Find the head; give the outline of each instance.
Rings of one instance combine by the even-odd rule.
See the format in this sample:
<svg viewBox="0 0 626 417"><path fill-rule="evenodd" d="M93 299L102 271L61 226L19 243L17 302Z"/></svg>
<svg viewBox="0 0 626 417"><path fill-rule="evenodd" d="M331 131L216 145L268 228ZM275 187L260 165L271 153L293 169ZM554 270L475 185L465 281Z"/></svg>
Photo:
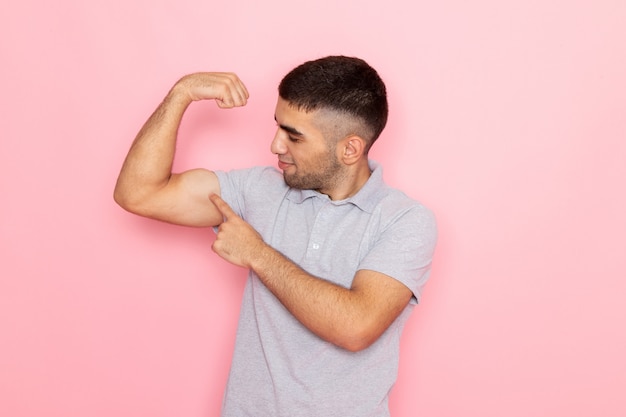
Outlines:
<svg viewBox="0 0 626 417"><path fill-rule="evenodd" d="M384 84L374 69L360 59L339 56L323 58L305 63L293 70L284 77L279 86L279 96L275 116L279 128L272 143L272 152L278 155L279 161L286 183L293 188L315 189L334 198L342 198L359 188L369 175L367 153L384 128L387 118L387 102Z"/></svg>
<svg viewBox="0 0 626 417"><path fill-rule="evenodd" d="M304 112L321 111L332 115L335 122L326 127L328 139L344 137L350 133L362 138L366 144L365 155L367 153L386 125L388 110L385 84L374 69L361 59L342 56L331 56L306 62L292 70L284 77L279 86L279 96L296 109Z"/></svg>

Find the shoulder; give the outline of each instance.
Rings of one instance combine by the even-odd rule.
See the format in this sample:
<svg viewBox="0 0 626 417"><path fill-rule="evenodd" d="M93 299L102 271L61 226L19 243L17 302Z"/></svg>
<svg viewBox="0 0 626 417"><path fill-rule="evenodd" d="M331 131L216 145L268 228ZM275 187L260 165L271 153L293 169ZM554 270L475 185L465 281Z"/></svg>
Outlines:
<svg viewBox="0 0 626 417"><path fill-rule="evenodd" d="M433 211L419 201L415 200L399 189L391 187L383 183L378 190L378 199L373 211L379 217L383 227L392 225L398 223L405 224L409 223L422 229L427 228L436 229L436 218Z"/></svg>
<svg viewBox="0 0 626 417"><path fill-rule="evenodd" d="M259 166L245 169L237 169L229 171L215 171L220 187L220 192L223 198L227 199L234 195L239 195L251 198L261 197L267 195L283 194L287 188L283 178L282 173L275 168L267 166Z"/></svg>
<svg viewBox="0 0 626 417"><path fill-rule="evenodd" d="M404 192L387 184L383 177L383 169L377 162L370 160L371 176L359 193L353 197L352 202L365 212L369 213L379 232L383 233L390 228L405 228L412 232L418 231L436 235L436 219L434 213L427 207L420 202L410 197Z"/></svg>
<svg viewBox="0 0 626 417"><path fill-rule="evenodd" d="M255 207L256 211L269 209L276 202L280 202L288 190L288 186L285 183L282 174L275 168L267 166L260 166L251 168L231 170L227 172L223 171L215 171L219 182L221 197L240 215L246 217L249 208Z"/></svg>

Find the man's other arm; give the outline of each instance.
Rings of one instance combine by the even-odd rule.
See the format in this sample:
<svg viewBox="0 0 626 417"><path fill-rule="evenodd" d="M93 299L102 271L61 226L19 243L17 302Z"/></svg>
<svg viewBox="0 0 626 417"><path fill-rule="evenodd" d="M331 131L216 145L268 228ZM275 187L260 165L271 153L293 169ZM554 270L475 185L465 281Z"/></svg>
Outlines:
<svg viewBox="0 0 626 417"><path fill-rule="evenodd" d="M212 248L220 256L231 263L253 270L264 284L299 321L319 337L349 351L360 351L373 344L401 313L409 302L413 294L409 288L395 279L379 272L368 270L358 270L350 288L345 288L308 273L278 251L267 245L256 231L242 219L216 194L210 198L223 214L224 218Z"/></svg>
<svg viewBox="0 0 626 417"><path fill-rule="evenodd" d="M249 96L246 87L236 75L231 73L196 73L181 78L172 88L162 102L142 127L134 141L125 160L118 178L114 193L114 200L126 210L139 215L171 223L190 226L214 226L221 223L222 215L208 199L209 194L220 194L219 183L215 174L211 171L204 169L195 169L179 173L172 173L178 131L184 112L193 101L204 100L215 100L218 107L226 109L245 105Z"/></svg>

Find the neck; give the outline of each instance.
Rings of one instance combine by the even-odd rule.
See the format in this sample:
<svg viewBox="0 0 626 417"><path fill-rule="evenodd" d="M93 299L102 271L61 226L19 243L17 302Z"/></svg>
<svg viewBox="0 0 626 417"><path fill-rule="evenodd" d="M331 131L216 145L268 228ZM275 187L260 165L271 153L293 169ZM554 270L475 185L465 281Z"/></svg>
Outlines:
<svg viewBox="0 0 626 417"><path fill-rule="evenodd" d="M360 163L346 168L342 173L338 175L334 185L331 189L319 190L318 191L329 196L331 200L336 201L343 200L351 197L357 193L365 185L371 174L367 158Z"/></svg>

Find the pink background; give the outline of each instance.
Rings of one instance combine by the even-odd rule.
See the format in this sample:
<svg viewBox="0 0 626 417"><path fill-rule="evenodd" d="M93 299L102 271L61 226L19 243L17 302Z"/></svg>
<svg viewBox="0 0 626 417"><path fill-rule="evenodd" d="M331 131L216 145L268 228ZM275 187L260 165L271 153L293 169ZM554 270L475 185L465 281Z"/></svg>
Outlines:
<svg viewBox="0 0 626 417"><path fill-rule="evenodd" d="M245 271L226 264L209 250L213 232L171 226L129 215L113 204L112 191L118 170L135 133L179 75L198 70L234 70L244 79L252 96L247 108L221 112L212 102L193 105L184 122L177 169L203 166L222 169L275 162L269 151L277 83L285 72L305 60L331 54L360 55L377 68L388 84L391 112L389 126L371 156L384 164L386 180L436 210L441 234L431 282L403 337L400 377L390 403L394 417L626 416L626 255L626 116L626 5L622 0L574 1L322 1L302 3L283 0L255 1L23 1L0 5L0 167L0 415L18 417L217 416L227 374Z"/></svg>

